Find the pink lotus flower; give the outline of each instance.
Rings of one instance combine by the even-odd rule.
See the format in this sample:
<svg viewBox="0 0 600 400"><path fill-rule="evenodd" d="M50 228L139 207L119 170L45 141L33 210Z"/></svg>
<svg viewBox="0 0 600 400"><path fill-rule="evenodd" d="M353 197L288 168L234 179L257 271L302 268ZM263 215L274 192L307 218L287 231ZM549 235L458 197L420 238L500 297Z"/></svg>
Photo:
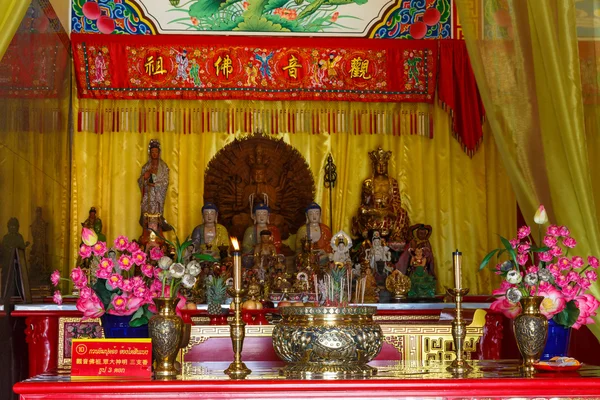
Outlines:
<svg viewBox="0 0 600 400"><path fill-rule="evenodd" d="M126 307L128 311L132 314L136 311L142 306L147 303L147 301L146 296L142 295L144 296L132 296L128 298Z"/></svg>
<svg viewBox="0 0 600 400"><path fill-rule="evenodd" d="M567 277L563 275L559 275L558 277L555 277L555 283L560 287L564 289L570 282L567 278Z"/></svg>
<svg viewBox="0 0 600 400"><path fill-rule="evenodd" d="M566 237L570 235L570 233L569 229L565 226L561 226L559 229L559 236Z"/></svg>
<svg viewBox="0 0 600 400"><path fill-rule="evenodd" d="M72 270L70 275L75 287L79 289L86 286L87 284L87 277L85 274L81 269L81 268L77 267Z"/></svg>
<svg viewBox="0 0 600 400"><path fill-rule="evenodd" d="M163 251L159 248L161 247L153 247L150 251L150 256L151 260L156 261L160 260L164 255Z"/></svg>
<svg viewBox="0 0 600 400"><path fill-rule="evenodd" d="M563 250L562 248L558 246L555 246L551 248L550 253L555 257L559 257L563 255Z"/></svg>
<svg viewBox="0 0 600 400"><path fill-rule="evenodd" d="M569 269L571 266L571 261L569 258L565 257L560 257L557 264L561 270Z"/></svg>
<svg viewBox="0 0 600 400"><path fill-rule="evenodd" d="M140 266L144 264L146 261L146 254L140 250L136 250L132 255L133 261L136 265Z"/></svg>
<svg viewBox="0 0 600 400"><path fill-rule="evenodd" d="M547 229L547 235L554 236L559 236L560 232L560 228L558 226L554 225L550 225Z"/></svg>
<svg viewBox="0 0 600 400"><path fill-rule="evenodd" d="M86 227L83 227L81 236L82 238L82 242L86 245L90 247L95 245L98 240L98 236L97 235L93 230Z"/></svg>
<svg viewBox="0 0 600 400"><path fill-rule="evenodd" d="M553 256L550 252L541 252L543 253L539 253L539 257L540 261L545 262L551 262L554 257Z"/></svg>
<svg viewBox="0 0 600 400"><path fill-rule="evenodd" d="M98 241L92 248L93 254L99 257L103 257L105 254L107 250L106 243L101 241Z"/></svg>
<svg viewBox="0 0 600 400"><path fill-rule="evenodd" d="M540 312L544 315L549 319L550 319L555 315L561 312L566 306L567 302L561 292L559 291L550 284L544 282L540 285L538 293L539 296L545 296L540 306Z"/></svg>
<svg viewBox="0 0 600 400"><path fill-rule="evenodd" d="M545 224L548 222L548 218L547 213L543 205L540 205L534 216L534 221L536 224L541 225Z"/></svg>
<svg viewBox="0 0 600 400"><path fill-rule="evenodd" d="M57 270L55 270L51 275L51 277L50 278L53 285L54 286L58 286L60 279L60 272Z"/></svg>
<svg viewBox="0 0 600 400"><path fill-rule="evenodd" d="M83 313L84 318L83 316L82 320L85 320L89 318L98 318L103 315L105 311L102 303L96 294L93 291L89 297L80 297L76 303L76 307L79 311Z"/></svg>
<svg viewBox="0 0 600 400"><path fill-rule="evenodd" d="M527 253L530 249L531 247L529 242L525 242L525 243L519 245L517 249L517 252L521 254Z"/></svg>
<svg viewBox="0 0 600 400"><path fill-rule="evenodd" d="M56 304L60 305L63 303L63 299L60 291L58 290L56 290L53 295L53 300Z"/></svg>
<svg viewBox="0 0 600 400"><path fill-rule="evenodd" d="M96 272L96 275L98 278L107 279L110 277L113 271L114 264L111 258L103 258L100 262L98 268Z"/></svg>
<svg viewBox="0 0 600 400"><path fill-rule="evenodd" d="M543 244L548 247L551 248L557 245L557 241L556 237L552 236L545 236L543 240Z"/></svg>
<svg viewBox="0 0 600 400"><path fill-rule="evenodd" d="M589 270L585 272L586 278L590 280L591 282L595 282L597 279L597 275L596 271Z"/></svg>
<svg viewBox="0 0 600 400"><path fill-rule="evenodd" d="M524 265L528 263L529 258L527 254L518 254L516 258L518 264L523 266Z"/></svg>
<svg viewBox="0 0 600 400"><path fill-rule="evenodd" d="M574 299L578 294L579 290L577 287L568 285L562 288L561 287L562 293L566 301L567 302L568 302Z"/></svg>
<svg viewBox="0 0 600 400"><path fill-rule="evenodd" d="M509 241L513 249L516 249L518 247L519 243L520 243L518 239L512 239Z"/></svg>
<svg viewBox="0 0 600 400"><path fill-rule="evenodd" d="M565 237L563 240L563 245L566 247L570 248L574 248L575 247L577 243L576 240L571 237Z"/></svg>
<svg viewBox="0 0 600 400"><path fill-rule="evenodd" d="M600 264L599 259L593 256L588 256L588 264L593 268L598 268Z"/></svg>
<svg viewBox="0 0 600 400"><path fill-rule="evenodd" d="M147 293L149 289L144 285L134 288L133 292L132 292L135 297L141 298L145 298Z"/></svg>
<svg viewBox="0 0 600 400"><path fill-rule="evenodd" d="M110 311L113 311L120 314L115 314L116 315L125 315L120 313L125 312L127 301L127 300L124 296L120 296L118 295L113 297L111 301L112 309L108 312L112 314Z"/></svg>
<svg viewBox="0 0 600 400"><path fill-rule="evenodd" d="M122 284L123 278L120 274L114 273L110 275L110 276L107 280L107 284L111 286L112 289L119 288Z"/></svg>
<svg viewBox="0 0 600 400"><path fill-rule="evenodd" d="M120 289L121 289L126 292L130 292L133 290L133 286L131 280L129 279L123 279Z"/></svg>
<svg viewBox="0 0 600 400"><path fill-rule="evenodd" d="M156 279L151 283L150 290L154 292L159 292L159 294L162 290L162 282Z"/></svg>
<svg viewBox="0 0 600 400"><path fill-rule="evenodd" d="M129 271L133 265L133 262L130 256L129 256L125 254L123 256L122 254L118 261L119 265L122 270Z"/></svg>
<svg viewBox="0 0 600 400"><path fill-rule="evenodd" d="M590 280L586 278L580 277L579 281L578 279L578 284L581 290L581 291L585 291L590 288L591 284Z"/></svg>
<svg viewBox="0 0 600 400"><path fill-rule="evenodd" d="M94 293L91 288L86 286L80 290L80 298L82 298L86 299L91 297Z"/></svg>
<svg viewBox="0 0 600 400"><path fill-rule="evenodd" d="M511 303L505 296L501 296L494 301L490 306L491 310L502 313L508 318L513 319L521 313L521 307L520 303Z"/></svg>
<svg viewBox="0 0 600 400"><path fill-rule="evenodd" d="M584 263L584 261L582 257L578 256L574 256L571 261L573 268L579 268L583 267Z"/></svg>
<svg viewBox="0 0 600 400"><path fill-rule="evenodd" d="M139 250L140 250L140 247L138 243L134 241L131 241L128 246L128 251L133 254L134 253Z"/></svg>
<svg viewBox="0 0 600 400"><path fill-rule="evenodd" d="M133 289L135 289L141 286L145 286L145 284L143 278L140 276L135 276L131 278L131 284Z"/></svg>
<svg viewBox="0 0 600 400"><path fill-rule="evenodd" d="M120 251L124 251L127 250L129 243L129 241L127 237L121 235L116 238L114 242L115 248Z"/></svg>
<svg viewBox="0 0 600 400"><path fill-rule="evenodd" d="M153 266L149 264L146 264L141 267L141 271L143 275L149 278L153 278L154 276L154 268Z"/></svg>
<svg viewBox="0 0 600 400"><path fill-rule="evenodd" d="M92 248L84 244L83 243L80 247L79 251L79 255L82 259L86 259L90 257L92 253Z"/></svg>
<svg viewBox="0 0 600 400"><path fill-rule="evenodd" d="M570 271L567 275L567 279L568 281L577 283L578 282L580 277L578 273L574 271Z"/></svg>
<svg viewBox="0 0 600 400"><path fill-rule="evenodd" d="M523 239L529 236L531 232L531 230L529 226L522 226L522 227L518 229L518 239Z"/></svg>
<svg viewBox="0 0 600 400"><path fill-rule="evenodd" d="M595 323L592 317L596 315L596 311L600 303L593 295L589 294L585 294L577 297L575 300L580 311L579 317L576 322L573 326L574 329L579 329L583 325Z"/></svg>

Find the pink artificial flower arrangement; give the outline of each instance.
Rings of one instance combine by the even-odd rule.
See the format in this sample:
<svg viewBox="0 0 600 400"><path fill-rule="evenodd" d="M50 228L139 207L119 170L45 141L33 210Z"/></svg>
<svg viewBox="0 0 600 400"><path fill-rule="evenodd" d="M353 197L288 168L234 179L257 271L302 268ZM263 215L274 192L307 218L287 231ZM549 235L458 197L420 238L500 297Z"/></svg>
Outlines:
<svg viewBox="0 0 600 400"><path fill-rule="evenodd" d="M531 229L527 225L519 228L516 238L511 240L501 237L504 248L494 249L485 257L480 265L480 269L484 268L493 257L505 253L509 254L509 261L497 264L495 268L496 273L504 277L501 287L492 293L498 297L489 308L504 313L508 318L513 318L520 314L521 310L519 302L522 297L533 296L544 296L540 309L541 313L558 324L567 328L572 327L576 329L592 322L600 303L593 295L584 293L597 279L596 270L600 263L597 257L590 256L585 260L579 256L568 257L569 250L576 246L576 240L571 236L568 228L564 226L550 225L542 239L541 225L548 222L544 207L540 206L534 218L539 227L539 246L534 246L531 239Z"/></svg>
<svg viewBox="0 0 600 400"><path fill-rule="evenodd" d="M79 291L79 297L76 304L77 309L83 313L84 319L100 317L106 313L121 316L131 316L130 326L139 326L147 323L155 310L153 298L163 295L163 283L160 279L164 266L170 259L164 256L162 251L156 247L152 248L148 253L143 252L135 241L130 241L126 236L119 236L114 242L114 246L109 249L105 242L98 241L96 233L86 227L82 229L82 243L79 249L79 254L82 260L89 260L90 269L89 275L80 267L74 268L70 274L70 279ZM55 271L51 276L52 285L57 286L61 279L59 271ZM57 304L61 304L63 298L58 290L54 294L54 300Z"/></svg>

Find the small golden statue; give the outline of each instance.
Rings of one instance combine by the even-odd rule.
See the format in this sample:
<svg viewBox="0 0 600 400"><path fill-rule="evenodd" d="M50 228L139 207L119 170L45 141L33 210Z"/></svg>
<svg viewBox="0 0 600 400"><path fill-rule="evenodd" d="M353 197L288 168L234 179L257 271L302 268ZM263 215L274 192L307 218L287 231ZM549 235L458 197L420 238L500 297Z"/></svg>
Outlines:
<svg viewBox="0 0 600 400"><path fill-rule="evenodd" d="M370 231L379 231L382 237L387 237L390 242L405 243L407 239L407 229L410 224L408 214L401 204L400 192L397 180L388 176L388 162L391 156L391 151L384 151L381 147L369 153L373 167L373 175L364 181L362 187L361 203L357 216L352 219L352 234L367 238Z"/></svg>
<svg viewBox="0 0 600 400"><path fill-rule="evenodd" d="M377 303L379 298L378 294L379 290L375 277L374 277L372 269L368 266L364 279L364 287L365 285L364 294L364 303Z"/></svg>
<svg viewBox="0 0 600 400"><path fill-rule="evenodd" d="M313 290L312 286L308 274L305 272L299 272L296 277L296 279L292 288L293 293L307 293Z"/></svg>
<svg viewBox="0 0 600 400"><path fill-rule="evenodd" d="M302 251L297 254L296 261L296 267L297 271L303 271L309 274L315 273L319 272L319 255L313 251L313 243L306 238L302 238L301 243Z"/></svg>
<svg viewBox="0 0 600 400"><path fill-rule="evenodd" d="M227 230L224 226L217 223L218 215L218 209L216 205L209 202L202 207L203 223L195 227L191 236L194 247L194 252L204 254L209 254L218 260L220 259L221 247L229 245L229 236Z"/></svg>
<svg viewBox="0 0 600 400"><path fill-rule="evenodd" d="M403 274L399 270L395 270L386 278L386 289L394 295L393 298L396 300L401 300L406 299L411 286L410 278Z"/></svg>
<svg viewBox="0 0 600 400"><path fill-rule="evenodd" d="M262 288L260 283L256 275L252 275L252 276L248 285L248 291L247 295L249 299L255 300L259 300L261 297L262 292Z"/></svg>

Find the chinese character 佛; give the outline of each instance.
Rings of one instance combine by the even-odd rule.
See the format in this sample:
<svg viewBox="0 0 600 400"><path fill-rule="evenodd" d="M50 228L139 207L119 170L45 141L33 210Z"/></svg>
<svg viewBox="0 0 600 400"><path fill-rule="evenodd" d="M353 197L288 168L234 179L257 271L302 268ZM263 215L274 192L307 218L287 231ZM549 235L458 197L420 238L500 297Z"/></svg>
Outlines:
<svg viewBox="0 0 600 400"><path fill-rule="evenodd" d="M282 68L284 71L287 70L288 74L291 78L297 79L297 69L302 67L303 66L299 64L297 58L293 55L292 54L288 61L288 65Z"/></svg>
<svg viewBox="0 0 600 400"><path fill-rule="evenodd" d="M148 56L146 60L146 63L144 64L146 73L150 76L160 74L164 74L167 72L163 67L163 60L162 56L157 57L155 61L154 56Z"/></svg>
<svg viewBox="0 0 600 400"><path fill-rule="evenodd" d="M216 70L216 74L218 77L221 72L222 72L225 77L228 78L229 74L233 72L232 61L229 56L230 55L224 55L226 56L222 59L220 55L216 61L215 60L214 66Z"/></svg>
<svg viewBox="0 0 600 400"><path fill-rule="evenodd" d="M350 78L362 78L366 80L371 79L371 77L368 73L369 60L364 60L360 57L357 57L351 60Z"/></svg>

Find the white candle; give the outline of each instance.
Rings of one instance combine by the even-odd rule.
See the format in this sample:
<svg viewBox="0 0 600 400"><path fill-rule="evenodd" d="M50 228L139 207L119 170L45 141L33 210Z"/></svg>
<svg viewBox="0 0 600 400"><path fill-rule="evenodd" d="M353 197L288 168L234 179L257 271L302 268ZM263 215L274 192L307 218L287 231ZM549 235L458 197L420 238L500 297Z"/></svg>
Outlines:
<svg viewBox="0 0 600 400"><path fill-rule="evenodd" d="M239 244L237 238L231 237L232 246L234 250L232 253L233 255L233 266L234 290L238 291L242 289L242 279L241 258L241 254Z"/></svg>
<svg viewBox="0 0 600 400"><path fill-rule="evenodd" d="M452 253L453 259L454 278L455 282L455 289L459 290L462 289L462 270L462 253L458 251L458 248L456 251Z"/></svg>

